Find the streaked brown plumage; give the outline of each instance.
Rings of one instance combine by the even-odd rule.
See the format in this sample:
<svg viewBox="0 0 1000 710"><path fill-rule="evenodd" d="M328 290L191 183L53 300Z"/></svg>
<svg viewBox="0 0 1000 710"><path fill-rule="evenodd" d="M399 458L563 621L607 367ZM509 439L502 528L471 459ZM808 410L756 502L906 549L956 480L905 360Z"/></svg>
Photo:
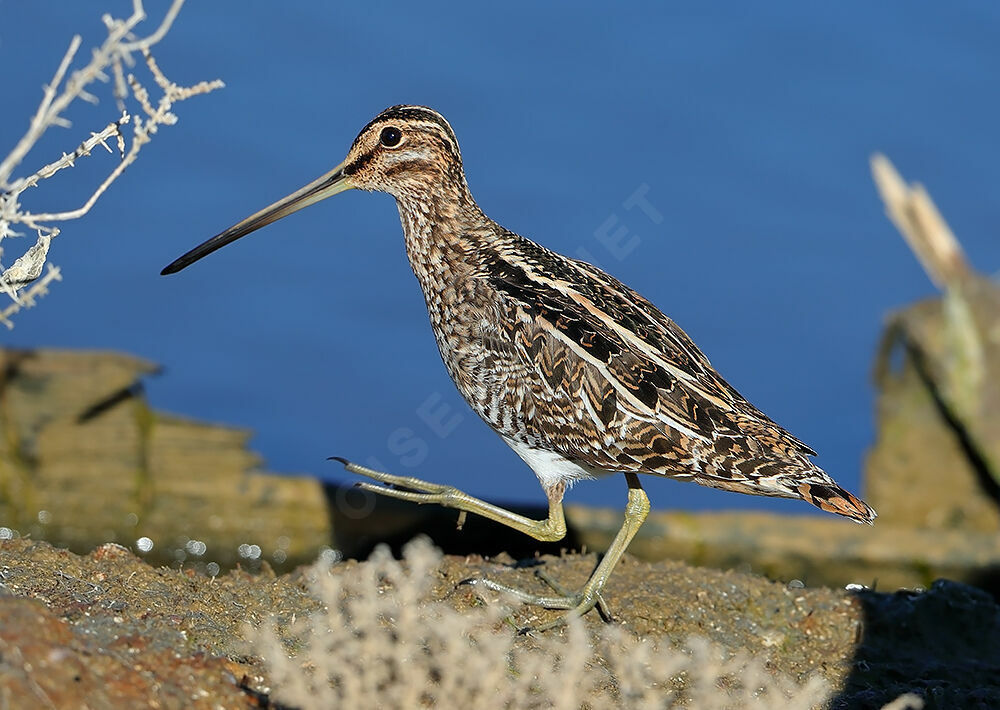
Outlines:
<svg viewBox="0 0 1000 710"><path fill-rule="evenodd" d="M424 107L396 106L383 111L360 132L343 164L305 188L240 223L177 260L163 272L172 273L216 249L307 204L349 188L384 191L396 197L410 263L424 293L431 324L444 364L466 401L534 469L550 500L550 519L531 522L444 486L378 473L350 463L349 469L390 485L361 484L364 488L418 502L435 502L485 515L542 539L558 539L565 532L560 505L565 487L580 478L620 472L628 476L630 501L625 525L606 560L581 594L568 599L520 594L527 600L583 612L601 602L600 589L649 507L635 474L662 475L744 493L803 499L827 511L870 523L876 515L868 505L840 487L808 458L816 453L757 409L724 380L688 336L647 300L596 267L552 252L506 229L484 215L468 190L456 136L443 116Z"/></svg>

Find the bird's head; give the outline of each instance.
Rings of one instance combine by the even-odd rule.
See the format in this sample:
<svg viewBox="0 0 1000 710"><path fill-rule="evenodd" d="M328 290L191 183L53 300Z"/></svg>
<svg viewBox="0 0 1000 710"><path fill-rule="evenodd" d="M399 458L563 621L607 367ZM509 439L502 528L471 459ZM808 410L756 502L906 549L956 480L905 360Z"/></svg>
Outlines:
<svg viewBox="0 0 1000 710"><path fill-rule="evenodd" d="M433 200L436 195L457 192L463 196L466 190L460 150L454 132L441 114L426 107L401 105L387 108L364 127L353 143L345 160L330 171L302 188L245 219L188 252L163 269L162 274L174 273L241 237L312 204L349 189L387 192L403 203L417 204Z"/></svg>
<svg viewBox="0 0 1000 710"><path fill-rule="evenodd" d="M345 180L356 189L384 191L399 198L430 194L448 183L464 183L462 161L457 139L451 127L442 115L426 107L414 106L394 106L380 113L363 129L355 140L341 168Z"/></svg>

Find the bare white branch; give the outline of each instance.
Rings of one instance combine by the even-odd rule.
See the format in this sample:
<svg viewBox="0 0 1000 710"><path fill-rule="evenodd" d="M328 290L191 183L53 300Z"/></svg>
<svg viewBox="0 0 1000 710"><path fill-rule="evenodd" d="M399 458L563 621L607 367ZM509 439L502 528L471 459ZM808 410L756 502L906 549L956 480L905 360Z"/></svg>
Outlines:
<svg viewBox="0 0 1000 710"><path fill-rule="evenodd" d="M43 98L36 112L30 122L28 131L11 152L0 164L0 186L4 185L13 171L45 131L48 125L52 125L53 121L57 116L50 114L50 110L56 95L56 91L61 83L70 64L78 51L81 41L81 36L77 35L72 39L69 47L58 67L52 81L44 89Z"/></svg>
<svg viewBox="0 0 1000 710"><path fill-rule="evenodd" d="M164 37L171 27L185 0L176 0L168 10L157 30L146 38L142 40L121 45L120 49L123 53L126 52L144 50L157 43ZM141 0L134 0L134 13L143 13Z"/></svg>
<svg viewBox="0 0 1000 710"><path fill-rule="evenodd" d="M0 310L0 323L11 329L13 325L12 317L21 310L35 305L35 301L48 293L48 288L53 281L60 281L62 277L59 268L49 264L46 274L40 279L31 284L29 288L22 292L17 300Z"/></svg>
<svg viewBox="0 0 1000 710"><path fill-rule="evenodd" d="M149 50L168 33L185 0L174 0L156 29L144 37L137 37L134 31L147 17L142 0L133 0L132 14L124 19L102 16L109 35L100 46L92 50L90 62L78 69L70 71L82 45L79 35L73 38L50 82L44 87L42 100L30 121L27 132L0 163L0 259L4 254L3 239L19 235L12 227L21 223L37 232L37 240L5 270L0 263L0 289L13 303L0 310L0 322L12 328L11 317L46 293L51 282L62 279L58 268L52 266L42 275L52 239L61 232L53 223L80 218L86 214L114 181L137 159L142 147L150 141L161 125L171 125L178 121L172 107L179 101L223 87L222 81L205 81L185 88L165 77ZM71 153L65 153L30 174L17 178L11 177L49 127L70 127L70 121L64 114L76 100L98 103L98 95L92 86L109 81L121 116L84 140ZM26 190L68 168L100 146L113 155L112 139L120 159L82 205L74 209L44 212L26 212L20 207L20 196ZM145 65L159 91L155 100L135 75L126 75L123 67L134 67L134 52L142 52ZM130 125L131 135L125 133Z"/></svg>
<svg viewBox="0 0 1000 710"><path fill-rule="evenodd" d="M65 154L59 159L41 168L18 184L18 192L36 185L39 180L48 178L64 168L73 167L74 163L77 158L90 155L91 150L98 145L103 145L108 151L112 152L105 142L112 137L117 137L119 146L123 146L124 138L120 128L128 123L131 118L126 112L119 119L110 123L100 133L92 133L90 138L81 143L71 154Z"/></svg>

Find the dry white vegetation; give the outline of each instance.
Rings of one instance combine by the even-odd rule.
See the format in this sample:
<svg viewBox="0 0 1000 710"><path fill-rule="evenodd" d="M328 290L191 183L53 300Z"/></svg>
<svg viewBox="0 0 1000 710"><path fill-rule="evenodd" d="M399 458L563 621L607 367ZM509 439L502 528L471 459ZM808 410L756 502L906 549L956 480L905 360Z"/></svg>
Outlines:
<svg viewBox="0 0 1000 710"><path fill-rule="evenodd" d="M0 164L0 289L6 296L7 306L0 305L0 323L12 328L12 317L21 309L32 306L61 275L58 267L46 263L52 238L60 234L59 223L80 218L87 213L106 190L136 160L143 146L151 140L161 126L174 124L178 119L172 110L176 102L223 87L222 81L205 81L185 88L168 79L160 70L150 51L168 32L184 1L174 0L156 29L146 36L137 36L135 30L147 17L141 0L133 0L132 15L124 19L102 16L109 37L92 51L88 63L72 70L81 45L80 35L73 38L51 81L44 87L42 100L29 123L28 130ZM32 212L22 209L20 195L74 164L99 146L118 157L114 165L81 206L64 211ZM115 101L117 116L70 151L30 173L19 177L13 174L50 127L70 128L67 114L76 101L98 103L97 90L100 84L109 84ZM136 53L140 55L156 88L153 95L132 71L136 64ZM31 246L8 239L26 235L14 229L19 224L36 238ZM6 96L5 110L12 110L16 97ZM11 251L18 253L13 259L7 254Z"/></svg>
<svg viewBox="0 0 1000 710"><path fill-rule="evenodd" d="M504 620L508 610L487 605L473 612L462 613L443 602L426 600L441 556L429 543L418 540L408 546L402 562L393 559L386 549L378 549L368 562L352 568L349 574L329 574L329 565L318 564L310 571L311 590L323 603L326 611L293 624L293 656L269 625L249 631L254 653L264 659L272 684L272 699L302 709L339 707L532 708L698 708L704 710L807 710L825 705L832 689L816 675L802 684L765 670L762 660L731 653L695 637L682 649L635 637L612 625L592 634L578 619L562 633L551 632L532 638L519 637ZM915 696L905 696L886 707L892 710L918 709L922 702Z"/></svg>

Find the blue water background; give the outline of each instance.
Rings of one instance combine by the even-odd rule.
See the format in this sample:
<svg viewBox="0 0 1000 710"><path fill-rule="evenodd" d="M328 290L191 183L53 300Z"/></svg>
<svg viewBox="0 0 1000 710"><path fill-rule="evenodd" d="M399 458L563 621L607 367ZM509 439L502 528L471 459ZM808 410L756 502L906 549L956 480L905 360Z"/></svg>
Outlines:
<svg viewBox="0 0 1000 710"><path fill-rule="evenodd" d="M429 104L447 115L460 138L470 185L485 211L504 225L561 252L591 259L648 297L689 331L723 374L753 402L820 452L819 462L843 484L857 491L866 450L874 440L871 364L886 313L936 291L885 216L869 176L868 158L885 151L908 178L924 181L979 269L1000 269L1000 90L1000 4L993 2L781 3L326 3L190 2L155 55L168 75L182 83L222 77L227 89L177 105L180 123L163 131L85 219L65 224L50 253L65 279L2 340L11 345L120 349L163 363L165 372L147 382L153 407L255 430L254 444L271 470L347 479L325 456L336 454L449 483L486 498L541 501L532 472L462 403L439 361L416 282L407 265L396 208L388 196L350 192L290 217L169 279L158 276L161 267L202 240L317 176L341 160L360 127L382 108L395 103ZM83 34L85 49L103 36L100 11L127 12L130 2L0 1L0 55L5 66L0 131L1 154L16 142L74 31ZM742 496L669 481L649 481L649 495L657 508L811 510L805 504ZM27 207L48 210L74 208L116 160L99 154L24 196ZM74 109L72 130L53 129L25 164L35 170L116 115L107 91L100 106ZM615 478L577 486L569 501L618 506L624 499L624 482ZM638 189L649 205L627 208ZM149 2L157 17L167 3Z"/></svg>

